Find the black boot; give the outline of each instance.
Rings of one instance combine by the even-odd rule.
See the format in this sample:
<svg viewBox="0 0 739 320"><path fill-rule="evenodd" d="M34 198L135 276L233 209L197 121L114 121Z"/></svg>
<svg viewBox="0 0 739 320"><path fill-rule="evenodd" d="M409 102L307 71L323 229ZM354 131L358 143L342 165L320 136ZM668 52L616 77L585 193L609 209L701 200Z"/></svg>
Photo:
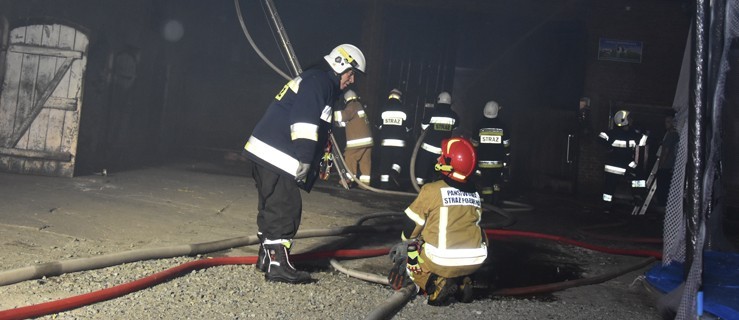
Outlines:
<svg viewBox="0 0 739 320"><path fill-rule="evenodd" d="M455 293L455 298L460 302L464 303L468 303L472 302L474 297L473 286L473 281L469 276L465 276L464 278L458 281L458 289L456 295Z"/></svg>
<svg viewBox="0 0 739 320"><path fill-rule="evenodd" d="M454 279L448 279L432 273L427 282L426 287L426 291L428 295L427 304L433 306L447 306L450 302L450 298L453 297L458 289L458 286Z"/></svg>
<svg viewBox="0 0 739 320"><path fill-rule="evenodd" d="M255 267L259 270L263 272L267 271L268 264L267 259L267 255L263 244L264 240L262 233L258 233L257 235L260 241L258 256L258 258L255 264Z"/></svg>
<svg viewBox="0 0 739 320"><path fill-rule="evenodd" d="M289 248L281 243L266 244L265 242L264 247L267 254L267 258L266 262L268 262L265 278L267 281L271 281L291 283L307 283L313 281L309 273L296 270L289 260Z"/></svg>

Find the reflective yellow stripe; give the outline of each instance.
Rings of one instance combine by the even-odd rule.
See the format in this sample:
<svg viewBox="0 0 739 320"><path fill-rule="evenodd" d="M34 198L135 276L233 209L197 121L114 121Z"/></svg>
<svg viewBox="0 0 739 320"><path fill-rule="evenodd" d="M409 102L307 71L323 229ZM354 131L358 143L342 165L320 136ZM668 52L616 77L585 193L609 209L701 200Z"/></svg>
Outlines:
<svg viewBox="0 0 739 320"><path fill-rule="evenodd" d="M423 246L427 257L436 264L443 266L455 266L478 265L483 263L487 257L487 247L483 242L480 248L464 249L445 249L437 248L427 242Z"/></svg>
<svg viewBox="0 0 739 320"><path fill-rule="evenodd" d="M456 178L460 180L464 180L468 177L466 176L461 174L455 171L451 173L451 176Z"/></svg>
<svg viewBox="0 0 739 320"><path fill-rule="evenodd" d="M401 111L386 111L382 113L381 118L383 119L396 118L400 118L404 120L406 120L406 113Z"/></svg>
<svg viewBox="0 0 739 320"><path fill-rule="evenodd" d="M348 53L341 47L339 47L338 50L339 52L351 66L354 61L353 57Z"/></svg>
<svg viewBox="0 0 739 320"><path fill-rule="evenodd" d="M423 149L432 153L439 155L441 154L442 150L440 147L435 147L429 144L425 143L423 143L421 147Z"/></svg>
<svg viewBox="0 0 739 320"><path fill-rule="evenodd" d="M425 224L425 220L420 217L419 215L414 212L409 208L408 208L404 211L407 216L417 224L422 226Z"/></svg>
<svg viewBox="0 0 739 320"><path fill-rule="evenodd" d="M383 139L381 143L382 146L400 147L404 147L405 146L405 142L404 140L396 139Z"/></svg>
<svg viewBox="0 0 739 320"><path fill-rule="evenodd" d="M275 97L275 101L276 100L280 101L284 95L287 91L289 89L296 93L298 92L300 83L303 79L299 76L298 76L287 83Z"/></svg>
<svg viewBox="0 0 739 320"><path fill-rule="evenodd" d="M347 148L363 146L370 145L372 145L373 141L374 140L370 137L366 137L366 138L355 139L349 140L347 141L346 146Z"/></svg>
<svg viewBox="0 0 739 320"><path fill-rule="evenodd" d="M429 123L438 124L447 124L452 125L455 123L455 119L454 119L450 117L431 117L431 120L430 118Z"/></svg>
<svg viewBox="0 0 739 320"><path fill-rule="evenodd" d="M438 241L438 245L440 249L446 249L447 245L447 234L448 218L449 212L447 207L441 207L439 210L439 228L438 235L439 233Z"/></svg>
<svg viewBox="0 0 739 320"><path fill-rule="evenodd" d="M291 126L291 139L293 140L302 139L306 139L314 141L317 141L318 137L318 126L314 124L308 123L296 123Z"/></svg>
<svg viewBox="0 0 739 320"><path fill-rule="evenodd" d="M645 135L642 135L642 138L640 140L638 145L641 146L646 146L647 138L649 138Z"/></svg>
<svg viewBox="0 0 739 320"><path fill-rule="evenodd" d="M615 147L621 148L625 148L628 146L628 142L624 140L615 140L612 142L612 146Z"/></svg>
<svg viewBox="0 0 739 320"><path fill-rule="evenodd" d="M255 137L251 136L245 146L244 149L248 152L284 171L289 174L294 176L297 171L299 161L287 154L267 144Z"/></svg>
<svg viewBox="0 0 739 320"><path fill-rule="evenodd" d="M605 165L604 170L607 172L616 174L620 175L624 175L626 172L626 170L627 169L609 165Z"/></svg>
<svg viewBox="0 0 739 320"><path fill-rule="evenodd" d="M481 160L483 161L478 161L478 167L481 168L485 169L490 168L500 168L504 167L503 162L501 161L489 161Z"/></svg>

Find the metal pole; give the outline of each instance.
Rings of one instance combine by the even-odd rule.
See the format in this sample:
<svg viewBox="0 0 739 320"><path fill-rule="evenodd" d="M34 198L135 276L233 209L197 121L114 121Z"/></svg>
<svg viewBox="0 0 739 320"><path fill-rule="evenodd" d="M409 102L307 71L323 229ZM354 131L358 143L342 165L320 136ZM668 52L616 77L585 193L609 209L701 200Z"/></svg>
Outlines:
<svg viewBox="0 0 739 320"><path fill-rule="evenodd" d="M277 29L280 40L287 54L290 65L295 76L302 73L302 69L297 58L287 34L285 29L277 12L274 4L272 0L265 0L268 10L273 21Z"/></svg>

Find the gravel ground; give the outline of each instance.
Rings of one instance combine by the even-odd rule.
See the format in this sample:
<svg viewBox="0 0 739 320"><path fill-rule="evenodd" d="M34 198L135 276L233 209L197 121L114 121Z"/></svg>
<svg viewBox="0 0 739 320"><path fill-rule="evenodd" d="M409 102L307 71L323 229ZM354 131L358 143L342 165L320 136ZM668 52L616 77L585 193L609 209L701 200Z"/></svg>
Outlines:
<svg viewBox="0 0 739 320"><path fill-rule="evenodd" d="M61 179L0 174L0 197L1 271L42 263L114 253L143 248L155 248L210 241L255 234L254 222L256 206L252 182L242 176L204 173L181 167L155 168L118 174L112 177ZM219 266L190 272L157 285L118 298L39 318L44 319L362 319L382 305L395 293L388 287L350 277L333 269L326 263L297 266L311 271L317 282L303 285L268 283L252 265ZM477 299L469 304L455 303L446 307L427 306L424 297L417 297L404 306L392 319L660 319L654 305L654 296L638 281L645 268L599 284L584 286L528 298L491 296L482 288ZM28 281L0 287L0 311L71 297L129 282L207 256L149 260ZM301 230L351 225L361 214L402 209L409 201L353 191L347 192L321 187L304 196L304 216ZM556 199L540 204L548 210L516 213L516 229L570 236L576 236L572 224L597 222L591 213L574 214L573 205ZM609 255L575 247L543 242L549 259L581 266L583 278L599 275L644 258ZM384 276L391 267L386 257L342 261L347 268ZM298 239L295 248L300 252L326 248L327 244L313 239ZM215 256L251 256L257 248L249 246L211 254ZM358 238L358 246L383 247L392 243L366 236ZM509 264L515 271L518 261L490 259L493 265ZM501 250L503 243L493 244L490 250ZM559 204L562 212L552 213Z"/></svg>
<svg viewBox="0 0 739 320"><path fill-rule="evenodd" d="M386 302L394 292L386 286L363 281L327 268L312 268L315 283L300 285L265 282L263 274L250 265L227 265L192 271L166 282L121 297L53 315L45 316L39 319L363 319ZM471 304L455 303L446 307L427 306L424 297L418 296L403 307L392 319L440 319L444 318L473 319L659 319L638 277L642 273L634 272L605 283L560 291L546 298L480 297ZM138 262L105 268L28 281L0 288L0 297L24 296L6 308L25 306L82 294L129 282L199 258L182 257ZM385 264L383 256L367 262L355 260L344 263L348 268L371 270L381 268ZM624 263L607 256L593 255L582 249L581 254L594 256L603 264Z"/></svg>

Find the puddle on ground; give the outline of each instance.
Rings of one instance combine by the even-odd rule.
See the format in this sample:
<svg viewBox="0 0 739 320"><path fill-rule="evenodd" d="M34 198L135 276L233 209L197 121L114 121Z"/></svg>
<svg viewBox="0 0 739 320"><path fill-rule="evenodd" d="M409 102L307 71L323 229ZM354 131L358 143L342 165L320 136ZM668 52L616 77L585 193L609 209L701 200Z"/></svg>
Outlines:
<svg viewBox="0 0 739 320"><path fill-rule="evenodd" d="M493 296L493 292L498 289L526 287L579 279L582 278L583 269L574 262L575 258L568 255L551 247L524 241L511 241L493 240L486 263L473 277L475 284L475 298L489 298ZM511 296L507 298L533 299L543 301L554 301L554 296L548 292L532 295Z"/></svg>

